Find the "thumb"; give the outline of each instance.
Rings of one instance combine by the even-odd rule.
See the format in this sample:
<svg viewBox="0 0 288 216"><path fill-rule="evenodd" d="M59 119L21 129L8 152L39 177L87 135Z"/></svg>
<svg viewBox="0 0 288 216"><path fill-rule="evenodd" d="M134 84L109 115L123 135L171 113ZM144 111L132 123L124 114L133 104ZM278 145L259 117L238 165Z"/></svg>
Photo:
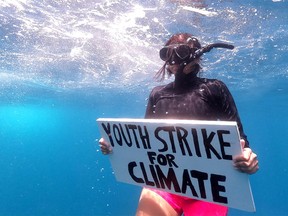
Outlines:
<svg viewBox="0 0 288 216"><path fill-rule="evenodd" d="M245 140L244 139L240 139L240 143L243 150L245 146Z"/></svg>

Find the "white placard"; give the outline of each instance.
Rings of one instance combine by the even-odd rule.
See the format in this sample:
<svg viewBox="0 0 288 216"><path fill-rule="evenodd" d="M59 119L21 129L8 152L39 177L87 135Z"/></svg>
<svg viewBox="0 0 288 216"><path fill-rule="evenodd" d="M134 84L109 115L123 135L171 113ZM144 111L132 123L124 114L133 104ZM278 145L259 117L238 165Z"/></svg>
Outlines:
<svg viewBox="0 0 288 216"><path fill-rule="evenodd" d="M113 146L113 153L109 155L110 161L118 181L141 186L154 188L167 191L172 193L243 210L253 212L255 211L255 207L249 181L249 176L234 169L233 164L232 157L241 153L240 139L237 124L236 122L216 121L171 120L171 119L160 120L152 119L121 119L101 118L97 120L101 136Z"/></svg>

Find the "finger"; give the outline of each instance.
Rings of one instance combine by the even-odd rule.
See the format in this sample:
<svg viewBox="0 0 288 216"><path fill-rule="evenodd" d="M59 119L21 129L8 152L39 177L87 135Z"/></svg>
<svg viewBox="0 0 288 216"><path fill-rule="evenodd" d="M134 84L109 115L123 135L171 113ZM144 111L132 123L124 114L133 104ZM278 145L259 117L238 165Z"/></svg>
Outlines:
<svg viewBox="0 0 288 216"><path fill-rule="evenodd" d="M249 152L245 153L242 153L244 154L238 156L233 159L234 165L236 166L243 167L247 167L251 165L249 164L252 164L254 159L255 158L251 157L251 153Z"/></svg>
<svg viewBox="0 0 288 216"><path fill-rule="evenodd" d="M251 156L253 152L252 151L250 148L244 148L243 150L243 154L244 158L248 161L251 160Z"/></svg>
<svg viewBox="0 0 288 216"><path fill-rule="evenodd" d="M242 148L242 154L234 156L233 159L234 162L238 162L244 160L249 160L250 156L252 152L252 150L251 149L246 147L245 149L245 141L244 139L240 139L240 144Z"/></svg>
<svg viewBox="0 0 288 216"><path fill-rule="evenodd" d="M236 163L240 163L249 161L249 156L250 158L249 153L246 152L245 154L243 151L243 154L239 155L233 157L233 162Z"/></svg>
<svg viewBox="0 0 288 216"><path fill-rule="evenodd" d="M99 141L99 145L102 146L106 146L107 148L110 144L106 142L102 137Z"/></svg>
<svg viewBox="0 0 288 216"><path fill-rule="evenodd" d="M247 167L240 167L239 169L240 171L248 174L252 174L258 171L259 169L258 161L255 161L254 163Z"/></svg>
<svg viewBox="0 0 288 216"><path fill-rule="evenodd" d="M104 145L100 145L101 151L110 152L112 151L112 148L109 146Z"/></svg>
<svg viewBox="0 0 288 216"><path fill-rule="evenodd" d="M106 140L105 142L104 138L100 138L99 143L103 145L106 144Z"/></svg>
<svg viewBox="0 0 288 216"><path fill-rule="evenodd" d="M259 168L259 162L256 154L254 153L252 153L250 159L251 157L251 164L253 164L249 167L251 167L250 170L256 170L256 172Z"/></svg>
<svg viewBox="0 0 288 216"><path fill-rule="evenodd" d="M107 149L101 149L102 154L106 154L105 155L110 153L111 152Z"/></svg>
<svg viewBox="0 0 288 216"><path fill-rule="evenodd" d="M254 166L249 167L247 171L249 171L246 173L252 174L258 171L259 169L259 167L258 160L254 162L253 165Z"/></svg>
<svg viewBox="0 0 288 216"><path fill-rule="evenodd" d="M100 138L99 141L99 145L102 153L106 155L107 154L111 154L113 151L113 149L111 145L109 144L111 143L106 142L104 138Z"/></svg>
<svg viewBox="0 0 288 216"><path fill-rule="evenodd" d="M248 161L244 161L238 162L234 164L235 169L240 170L238 171L244 172L250 174L252 174L258 171L259 170L259 166L257 156L258 155L254 154L250 157L252 158Z"/></svg>
<svg viewBox="0 0 288 216"><path fill-rule="evenodd" d="M106 151L108 149L107 146L104 145L100 145L100 147L102 151Z"/></svg>
<svg viewBox="0 0 288 216"><path fill-rule="evenodd" d="M240 139L240 143L243 150L245 146L245 142L246 143L244 139Z"/></svg>

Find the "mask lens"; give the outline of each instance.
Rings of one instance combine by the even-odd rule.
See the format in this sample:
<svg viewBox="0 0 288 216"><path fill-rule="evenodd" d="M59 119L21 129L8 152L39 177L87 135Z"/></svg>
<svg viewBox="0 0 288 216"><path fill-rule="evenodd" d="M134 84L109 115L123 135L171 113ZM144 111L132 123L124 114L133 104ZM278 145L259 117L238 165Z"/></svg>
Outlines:
<svg viewBox="0 0 288 216"><path fill-rule="evenodd" d="M164 61L168 61L171 56L172 52L171 48L167 47L162 48L159 52L160 58Z"/></svg>
<svg viewBox="0 0 288 216"><path fill-rule="evenodd" d="M191 53L191 48L189 46L185 45L181 45L179 46L175 49L175 51L176 55L181 59L183 60L187 58Z"/></svg>

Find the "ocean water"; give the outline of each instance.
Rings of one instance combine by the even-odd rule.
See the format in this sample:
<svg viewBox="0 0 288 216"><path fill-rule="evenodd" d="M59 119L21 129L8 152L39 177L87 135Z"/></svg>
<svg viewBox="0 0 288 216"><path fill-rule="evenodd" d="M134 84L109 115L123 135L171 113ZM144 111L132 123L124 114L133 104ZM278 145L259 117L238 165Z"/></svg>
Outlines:
<svg viewBox="0 0 288 216"><path fill-rule="evenodd" d="M257 213L250 213L230 208L229 215L288 215L287 159L288 101L288 2L284 0L253 0L237 1L229 0L205 1L171 0L167 1L113 0L41 0L0 0L0 178L0 215L6 216L39 215L59 216L122 215L134 215L136 209L141 188L116 181L108 159L99 152L98 141L100 136L96 123L96 117L114 117L143 118L150 89L159 84L152 77L162 64L158 56L158 51L171 34L179 32L189 32L197 35L203 45L215 42L226 42L234 44L236 48L232 51L215 49L203 56L203 71L201 76L220 79L226 83L235 98L244 127L252 148L258 155L260 163L260 171L250 177Z"/></svg>

